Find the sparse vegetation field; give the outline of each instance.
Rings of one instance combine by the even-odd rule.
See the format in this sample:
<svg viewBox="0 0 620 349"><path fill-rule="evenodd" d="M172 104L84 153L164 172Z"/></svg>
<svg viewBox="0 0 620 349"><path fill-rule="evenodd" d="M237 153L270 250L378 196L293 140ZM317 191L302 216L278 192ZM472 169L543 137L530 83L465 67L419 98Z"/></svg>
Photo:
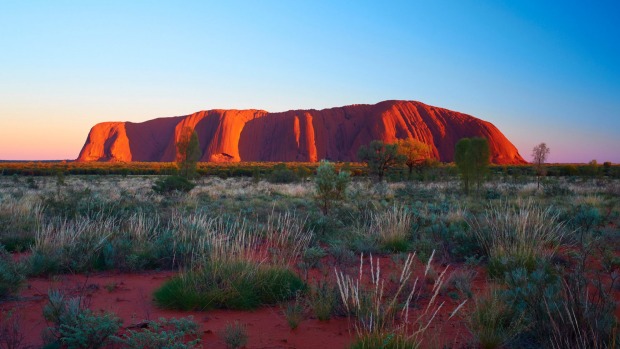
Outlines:
<svg viewBox="0 0 620 349"><path fill-rule="evenodd" d="M176 172L174 164L1 163L0 186L0 348L136 348L315 347L356 348L615 348L618 344L618 301L620 297L620 185L617 166L548 166L538 188L536 172L531 166L492 166L484 182L465 193L454 165L437 165L412 172L405 168L388 171L379 182L361 164L268 164L198 165L198 177L178 190L174 181L162 181Z"/></svg>

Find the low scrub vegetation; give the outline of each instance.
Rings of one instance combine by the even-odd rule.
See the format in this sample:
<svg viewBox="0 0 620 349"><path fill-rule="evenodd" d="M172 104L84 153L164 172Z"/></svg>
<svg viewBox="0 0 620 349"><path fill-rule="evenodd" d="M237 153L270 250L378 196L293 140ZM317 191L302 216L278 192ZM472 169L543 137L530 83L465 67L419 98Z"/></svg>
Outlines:
<svg viewBox="0 0 620 349"><path fill-rule="evenodd" d="M0 300L15 293L20 287L25 278L22 266L13 260L10 254L6 251L2 245L0 245Z"/></svg>
<svg viewBox="0 0 620 349"><path fill-rule="evenodd" d="M143 324L143 329L137 330L131 329L121 336L113 336L112 341L121 345L125 348L132 349L142 349L159 348L182 349L199 348L201 340L199 334L199 328L197 323L193 321L192 316L178 319L173 318L171 319L161 318L156 321L148 321Z"/></svg>
<svg viewBox="0 0 620 349"><path fill-rule="evenodd" d="M611 348L618 344L617 302L620 297L620 238L620 184L614 176L615 166L593 167L583 174L580 167L548 166L538 188L534 170L526 166L491 166L475 195L464 195L455 166L444 165L416 170L416 176L407 175L407 168L390 168L381 173L382 182L373 181L359 164L322 163L318 164L242 164L230 165L198 164L198 176L183 190L164 176L144 176L148 171L173 176L173 164L133 164L129 166L92 164L5 165L4 169L50 171L64 166L64 176L0 176L0 297L5 301L19 298L32 276L56 279L58 274L84 274L111 270L125 272L164 270L172 274L153 295L156 306L187 311L205 311L216 308L246 310L270 305L286 329L303 330L311 320L326 326L335 319L350 319L352 348L389 348L460 347L453 342L442 342L442 324L449 321L460 332L462 347ZM48 345L74 348L103 346L137 348L160 347L189 348L210 345L200 341L201 325L189 319L150 321L147 327L120 331L119 319L113 314L89 308L85 297L71 297L51 292L44 314L49 324L45 337ZM230 324L230 344L220 330L218 339L232 347L253 344L244 325ZM74 175L79 171L107 171L120 175Z"/></svg>
<svg viewBox="0 0 620 349"><path fill-rule="evenodd" d="M290 268L290 263L301 255L310 241L312 233L304 231L291 214L268 217L265 232L252 230L240 219L231 222L207 221L204 228L196 232L201 236L183 235L187 239L198 241L189 244L185 241L185 245L199 248L190 268L166 283L155 294L155 301L163 307L187 310L194 309L224 308L231 309L254 309L261 305L272 304L293 298L297 292L304 288L304 283Z"/></svg>
<svg viewBox="0 0 620 349"><path fill-rule="evenodd" d="M43 309L43 313L46 320L52 324L46 330L44 334L48 347L53 347L64 346L71 349L84 348L102 348L106 347L111 338L120 328L121 322L114 314L108 313L97 314L87 308L84 304L85 300L79 297L73 298L69 298L57 291L50 291L48 296L49 300Z"/></svg>
<svg viewBox="0 0 620 349"><path fill-rule="evenodd" d="M222 332L221 335L228 348L235 349L243 347L247 344L248 338L246 326L238 322L228 323L225 328Z"/></svg>
<svg viewBox="0 0 620 349"><path fill-rule="evenodd" d="M297 291L302 290L304 286L303 281L288 269L276 266L258 265L248 262L237 262L208 263L196 271L185 272L164 284L155 294L155 302L164 307L185 310L205 310L214 308L237 309L254 309L262 305L275 304L279 302L293 298Z"/></svg>
<svg viewBox="0 0 620 349"><path fill-rule="evenodd" d="M525 202L518 200L512 204L505 201L498 204L491 204L485 211L480 219L472 218L470 222L470 226L479 242L484 249L489 259L489 272L491 276L502 277L505 271L521 267L531 271L540 263L549 262L555 253L565 232L563 223L559 221L559 213L551 206L545 209L535 205L531 199Z"/></svg>
<svg viewBox="0 0 620 349"><path fill-rule="evenodd" d="M356 333L356 338L352 348L368 348L383 342L389 347L398 348L402 347L411 348L417 348L421 346L423 335L445 303L437 303L437 296L445 280L447 267L437 276L427 296L428 300L425 305L411 304L420 299L423 281L428 275L431 268L432 254L429 259L422 275L418 277L414 275L413 265L415 260L414 255L410 254L406 258L402 267L396 288L391 292L387 291L385 281L381 275L380 259L373 259L372 254L369 258L370 267L365 270L363 254L360 258L359 274L355 277L347 276L341 271L336 270L336 279L342 302L347 313L354 318L354 326ZM464 303L460 303L452 312L450 318L454 315ZM421 308L414 314L410 314L411 308Z"/></svg>

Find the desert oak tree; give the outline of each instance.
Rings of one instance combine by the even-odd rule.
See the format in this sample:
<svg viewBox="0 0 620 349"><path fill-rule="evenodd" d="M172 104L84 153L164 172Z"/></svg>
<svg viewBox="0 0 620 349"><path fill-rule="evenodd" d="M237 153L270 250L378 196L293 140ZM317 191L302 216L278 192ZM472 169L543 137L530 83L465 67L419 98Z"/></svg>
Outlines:
<svg viewBox="0 0 620 349"><path fill-rule="evenodd" d="M185 178L194 178L197 174L197 162L200 158L202 154L201 153L200 146L197 133L191 127L184 127L181 131L176 145L177 151L176 161L180 171L180 175Z"/></svg>
<svg viewBox="0 0 620 349"><path fill-rule="evenodd" d="M410 178L414 168L418 168L420 172L420 168L424 165L427 160L431 158L431 149L429 145L422 142L416 139L410 138L396 141L398 153L406 157L405 164L407 165Z"/></svg>
<svg viewBox="0 0 620 349"><path fill-rule="evenodd" d="M462 138L456 145L454 158L463 182L465 192L469 194L471 182L476 182L478 192L487 173L490 160L490 152L488 140L484 138Z"/></svg>
<svg viewBox="0 0 620 349"><path fill-rule="evenodd" d="M376 177L380 183L383 179L385 174L390 167L401 166L406 162L406 157L398 153L398 144L387 144L379 140L374 140L367 146L361 146L359 149L357 154L359 161L366 163L371 175L376 176Z"/></svg>

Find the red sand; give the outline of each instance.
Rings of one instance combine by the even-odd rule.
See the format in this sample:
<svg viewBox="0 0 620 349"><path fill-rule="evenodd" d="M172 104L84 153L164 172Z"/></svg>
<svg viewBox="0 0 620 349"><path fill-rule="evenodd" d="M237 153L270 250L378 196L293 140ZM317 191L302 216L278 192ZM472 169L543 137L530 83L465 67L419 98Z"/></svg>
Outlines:
<svg viewBox="0 0 620 349"><path fill-rule="evenodd" d="M227 323L237 321L247 325L249 340L247 348L346 348L355 335L347 318L337 317L325 322L317 321L308 312L297 330L290 329L280 307L264 307L254 311L211 310L207 311L174 311L158 309L152 301L152 293L175 273L171 271L154 271L132 274L109 272L90 275L64 275L47 278L30 278L16 300L0 303L0 310L5 311L17 308L22 331L28 335L26 344L38 347L42 344L41 333L47 325L41 313L47 301L48 289L59 289L68 295L86 297L86 303L93 311L111 311L121 318L125 327L147 320L153 320L163 317L167 318L192 316L200 326L204 348L226 348L220 334ZM463 319L474 303L471 299L454 318L447 320L461 300L450 299L448 290L438 297L437 304L444 302L444 306L425 334L423 346L461 348L469 347L472 339ZM400 274L400 264L395 263L391 257L380 257L382 279L386 280L386 290L394 289L395 285L391 280L396 280ZM334 282L334 259L329 256L323 259L323 268L310 270L307 278L311 284L318 280ZM489 286L484 268L475 267L476 276L471 284L475 299L484 293ZM355 278L359 271L359 265L355 263L343 270ZM431 286L422 280L426 294L417 304L424 308ZM422 276L424 265L416 261L414 269L414 276ZM368 257L364 259L364 274L368 278L369 268ZM432 267L439 273L444 267L437 264ZM619 300L620 292L614 289L614 297ZM590 262L593 271L598 270L596 263ZM450 270L457 270L463 265L450 266Z"/></svg>
<svg viewBox="0 0 620 349"><path fill-rule="evenodd" d="M87 306L94 311L111 311L121 318L125 327L147 320L153 320L163 317L167 318L193 316L195 321L200 325L204 347L213 348L226 348L219 334L227 323L237 321L247 325L249 340L247 348L346 348L355 335L348 319L343 317L335 317L325 322L315 319L308 313L297 329L291 330L288 325L280 307L264 307L254 311L211 310L207 311L172 311L157 308L152 300L152 293L175 273L171 271L153 271L133 274L110 272L89 275L62 275L49 278L30 278L19 294L18 300L0 303L0 310L4 311L18 309L22 332L27 333L27 345L39 346L42 344L41 335L47 324L42 315L43 308L47 302L47 293L49 289L57 289L70 296L85 296ZM446 302L425 337L425 343L446 344L451 347L463 347L471 338L462 320L462 313L447 321L450 314L459 302L451 299L446 295L441 295L437 303ZM333 259L327 256L324 260L325 267L321 270L313 269L308 276L310 283L327 279L334 282ZM381 257L382 278L388 281L391 275L400 274L400 268L388 257ZM474 281L474 290L477 294L484 285L484 275L479 274ZM357 275L359 266L353 265L346 270L352 275ZM415 269L416 276L423 271L423 266L419 263ZM369 272L368 258L365 258L365 273ZM395 286L388 282L388 288Z"/></svg>
<svg viewBox="0 0 620 349"><path fill-rule="evenodd" d="M21 328L27 335L27 345L41 346L42 342L40 334L48 326L42 316L42 311L47 301L47 289L59 289L69 295L78 295L85 296L90 309L94 311L111 311L121 318L125 327L147 320L153 320L163 317L170 318L174 317L178 318L192 315L201 328L204 348L223 348L227 347L218 335L227 323L237 321L247 325L249 340L247 348L343 348L350 342L348 320L344 318L336 318L326 322L322 322L315 319L305 319L295 331L290 329L279 307L264 307L255 311L212 310L203 312L193 311L171 311L157 308L152 301L152 294L165 280L175 273L169 272L148 272L137 274L106 273L88 276L80 275L67 275L54 277L50 279L37 278L28 280L27 287L19 294L20 300L0 304L1 310L17 309L21 319Z"/></svg>

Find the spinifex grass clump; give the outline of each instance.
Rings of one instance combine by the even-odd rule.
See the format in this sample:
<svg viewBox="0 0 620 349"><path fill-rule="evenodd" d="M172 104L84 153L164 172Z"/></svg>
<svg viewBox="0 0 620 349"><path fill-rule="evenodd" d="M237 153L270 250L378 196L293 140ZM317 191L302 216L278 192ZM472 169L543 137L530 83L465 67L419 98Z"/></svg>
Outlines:
<svg viewBox="0 0 620 349"><path fill-rule="evenodd" d="M32 249L32 265L34 274L42 274L59 271L69 271L78 272L93 269L106 243L118 228L118 221L112 218L106 218L102 211L100 216L95 218L81 217L74 220L58 220L45 224L37 231L35 243Z"/></svg>
<svg viewBox="0 0 620 349"><path fill-rule="evenodd" d="M403 252L407 250L409 246L408 240L413 220L413 216L411 212L407 210L405 206L396 204L391 208L382 212L373 213L371 217L371 224L369 228L370 233L376 236L381 247L387 250L397 252Z"/></svg>
<svg viewBox="0 0 620 349"><path fill-rule="evenodd" d="M526 325L523 316L518 313L502 296L501 292L497 290L492 290L489 294L475 300L475 304L473 310L468 319L467 325L475 340L481 349L490 349L501 348L521 332L525 329Z"/></svg>
<svg viewBox="0 0 620 349"><path fill-rule="evenodd" d="M391 208L377 210L376 206L370 205L362 214L359 220L356 229L360 234L364 245L363 251L372 251L372 247L392 252L403 252L408 250L410 246L410 237L412 225L415 219L412 213L404 205L398 204L394 204Z"/></svg>
<svg viewBox="0 0 620 349"><path fill-rule="evenodd" d="M304 313L304 307L301 301L302 299L299 293L295 296L295 301L290 302L285 306L282 309L283 314L290 328L293 330L297 328L303 319Z"/></svg>
<svg viewBox="0 0 620 349"><path fill-rule="evenodd" d="M245 325L236 321L233 323L227 323L226 326L221 333L221 335L228 348L235 349L245 346L247 344L248 338L247 329Z"/></svg>
<svg viewBox="0 0 620 349"><path fill-rule="evenodd" d="M264 304L272 304L294 297L295 293L304 287L303 281L287 268L263 264L258 264L248 261L241 261L211 262L206 264L198 270L185 272L169 281L155 292L155 300L162 307L175 309L190 310L196 309L201 310L216 308L239 309L254 309Z"/></svg>
<svg viewBox="0 0 620 349"><path fill-rule="evenodd" d="M18 199L11 197L0 197L0 244L4 245L7 251L19 251L26 250L34 241L34 232L41 224L43 217L43 208L39 199L32 196L23 196Z"/></svg>
<svg viewBox="0 0 620 349"><path fill-rule="evenodd" d="M179 309L204 309L213 308L252 309L264 304L272 304L293 298L297 292L305 287L303 281L289 269L289 264L304 251L313 233L303 231L292 215L287 214L276 217L269 217L266 232L250 230L243 222L236 221L230 224L219 223L207 226L210 230L202 233L194 246L196 255L194 267L169 281L155 292L155 300L160 306ZM186 235L188 240L196 240L198 232Z"/></svg>
<svg viewBox="0 0 620 349"><path fill-rule="evenodd" d="M410 315L410 308L421 298L423 291L422 285L418 277L414 278L412 268L415 256L410 253L405 261L395 291L389 292L385 280L381 278L380 260L370 258L370 281L365 277L363 261L363 254L360 258L360 267L357 279L336 270L336 277L342 303L345 309L354 319L354 326L357 338L350 348L373 348L377 347L396 348L419 348L421 344L423 335L445 303L437 304L437 297L445 279L447 267L436 278L429 295L427 306L422 306L419 312ZM431 268L432 254L425 268L423 279ZM458 311L465 302L462 302L452 313L450 318Z"/></svg>
<svg viewBox="0 0 620 349"><path fill-rule="evenodd" d="M514 206L507 201L495 206L491 205L480 219L472 219L469 223L476 237L485 250L489 258L489 275L493 277L503 277L504 272L522 267L529 271L534 270L542 262L550 260L555 253L564 234L564 226L559 220L559 214L553 211L551 207L544 209L530 201L517 201Z"/></svg>
<svg viewBox="0 0 620 349"><path fill-rule="evenodd" d="M36 275L60 272L80 272L111 269L128 270L141 270L172 266L182 252L176 250L175 238L162 222L160 215L137 212L123 219L108 216L105 210L92 212L91 216L78 216L72 219L54 218L42 224L36 232L34 244L31 248L32 254L30 260L31 274Z"/></svg>
<svg viewBox="0 0 620 349"><path fill-rule="evenodd" d="M329 285L326 283L320 283L309 289L309 304L315 317L321 321L325 321L329 320L334 312L338 296L338 289Z"/></svg>

